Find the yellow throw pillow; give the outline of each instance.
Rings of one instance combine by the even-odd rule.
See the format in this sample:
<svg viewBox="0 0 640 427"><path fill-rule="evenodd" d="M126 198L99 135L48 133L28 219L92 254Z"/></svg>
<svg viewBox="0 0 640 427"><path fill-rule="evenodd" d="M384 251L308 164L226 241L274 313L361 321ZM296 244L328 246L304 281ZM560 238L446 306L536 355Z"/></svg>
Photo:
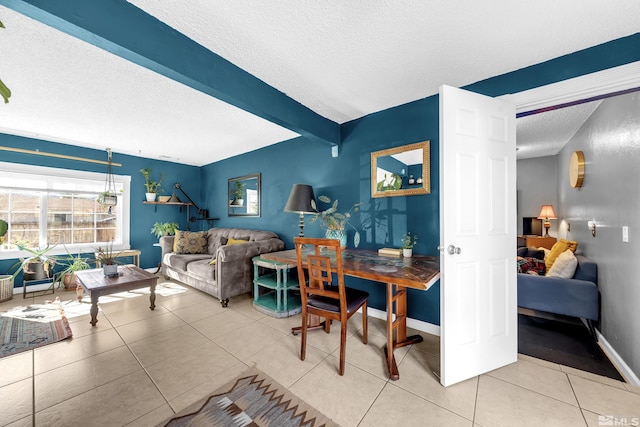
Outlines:
<svg viewBox="0 0 640 427"><path fill-rule="evenodd" d="M231 245L238 244L246 243L249 241L245 239L237 239L229 238L227 242L227 245Z"/></svg>
<svg viewBox="0 0 640 427"><path fill-rule="evenodd" d="M546 270L549 271L553 265L553 264L559 255L568 249L574 252L577 248L578 243L575 241L569 241L564 239L560 239L559 241L554 244L549 254L546 256L545 261Z"/></svg>

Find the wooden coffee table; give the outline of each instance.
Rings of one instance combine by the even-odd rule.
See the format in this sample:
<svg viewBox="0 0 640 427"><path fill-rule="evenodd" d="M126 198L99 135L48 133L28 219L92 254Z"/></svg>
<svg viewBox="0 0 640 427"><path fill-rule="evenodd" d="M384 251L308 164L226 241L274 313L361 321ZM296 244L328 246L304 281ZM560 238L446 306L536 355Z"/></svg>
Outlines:
<svg viewBox="0 0 640 427"><path fill-rule="evenodd" d="M92 305L90 310L91 318L90 322L93 327L97 323L98 305L98 300L100 296L129 291L143 287L150 286L150 309L154 310L156 297L155 293L158 277L153 274L134 265L125 265L118 268L119 276L115 277L108 277L104 276L103 269L95 269L78 271L76 275L78 279L78 300L82 300L82 294L83 288L90 296Z"/></svg>

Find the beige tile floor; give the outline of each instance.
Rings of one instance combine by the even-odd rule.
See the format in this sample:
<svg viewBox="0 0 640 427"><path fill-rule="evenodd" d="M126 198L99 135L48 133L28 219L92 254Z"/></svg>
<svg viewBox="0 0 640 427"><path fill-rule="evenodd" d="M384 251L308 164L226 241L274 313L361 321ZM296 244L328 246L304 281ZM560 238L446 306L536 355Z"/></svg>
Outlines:
<svg viewBox="0 0 640 427"><path fill-rule="evenodd" d="M150 311L147 292L143 290L101 298L97 327L89 326L88 300L78 303L71 292L58 292L74 333L73 339L0 359L0 425L21 426L133 426L155 425L211 392L253 364L343 426L599 426L599 415L610 415L633 423L640 415L640 389L617 381L521 355L518 362L447 388L441 387L435 373L439 368L439 337L423 333L424 342L396 351L401 377L397 382L387 380L382 356L386 327L383 321L370 317L369 345L361 343L361 320L357 315L350 320L345 377L337 375L339 338L339 327L333 327L330 335L317 331L309 333L306 361L299 361L300 338L292 336L290 328L300 323L300 316L277 320L253 310L250 296L233 298L225 310L214 298L175 282L164 282L159 286L156 311ZM49 299L51 295L23 300L20 295L0 305L0 311Z"/></svg>

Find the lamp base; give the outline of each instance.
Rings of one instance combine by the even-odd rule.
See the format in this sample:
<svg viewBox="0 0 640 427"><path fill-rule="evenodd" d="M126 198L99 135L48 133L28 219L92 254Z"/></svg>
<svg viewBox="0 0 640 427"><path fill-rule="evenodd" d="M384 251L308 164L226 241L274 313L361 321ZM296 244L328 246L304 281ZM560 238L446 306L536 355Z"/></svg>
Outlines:
<svg viewBox="0 0 640 427"><path fill-rule="evenodd" d="M551 236L549 234L548 232L551 224L549 223L551 222L544 222L543 227L544 225L545 231L545 233L543 237L547 238Z"/></svg>

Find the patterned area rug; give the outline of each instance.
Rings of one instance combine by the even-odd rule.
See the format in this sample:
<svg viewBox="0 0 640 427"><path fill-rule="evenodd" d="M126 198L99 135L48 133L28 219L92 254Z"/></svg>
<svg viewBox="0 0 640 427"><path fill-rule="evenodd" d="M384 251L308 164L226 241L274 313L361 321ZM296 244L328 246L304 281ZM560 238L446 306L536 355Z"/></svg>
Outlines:
<svg viewBox="0 0 640 427"><path fill-rule="evenodd" d="M255 368L251 368L237 378L218 389L205 399L191 406L160 425L167 426L271 426L283 427L308 426L339 426L291 393L284 387L268 376Z"/></svg>
<svg viewBox="0 0 640 427"><path fill-rule="evenodd" d="M72 332L69 323L59 302L47 304L40 304L14 308L7 312L0 314L0 358L18 353L63 340L72 336Z"/></svg>

